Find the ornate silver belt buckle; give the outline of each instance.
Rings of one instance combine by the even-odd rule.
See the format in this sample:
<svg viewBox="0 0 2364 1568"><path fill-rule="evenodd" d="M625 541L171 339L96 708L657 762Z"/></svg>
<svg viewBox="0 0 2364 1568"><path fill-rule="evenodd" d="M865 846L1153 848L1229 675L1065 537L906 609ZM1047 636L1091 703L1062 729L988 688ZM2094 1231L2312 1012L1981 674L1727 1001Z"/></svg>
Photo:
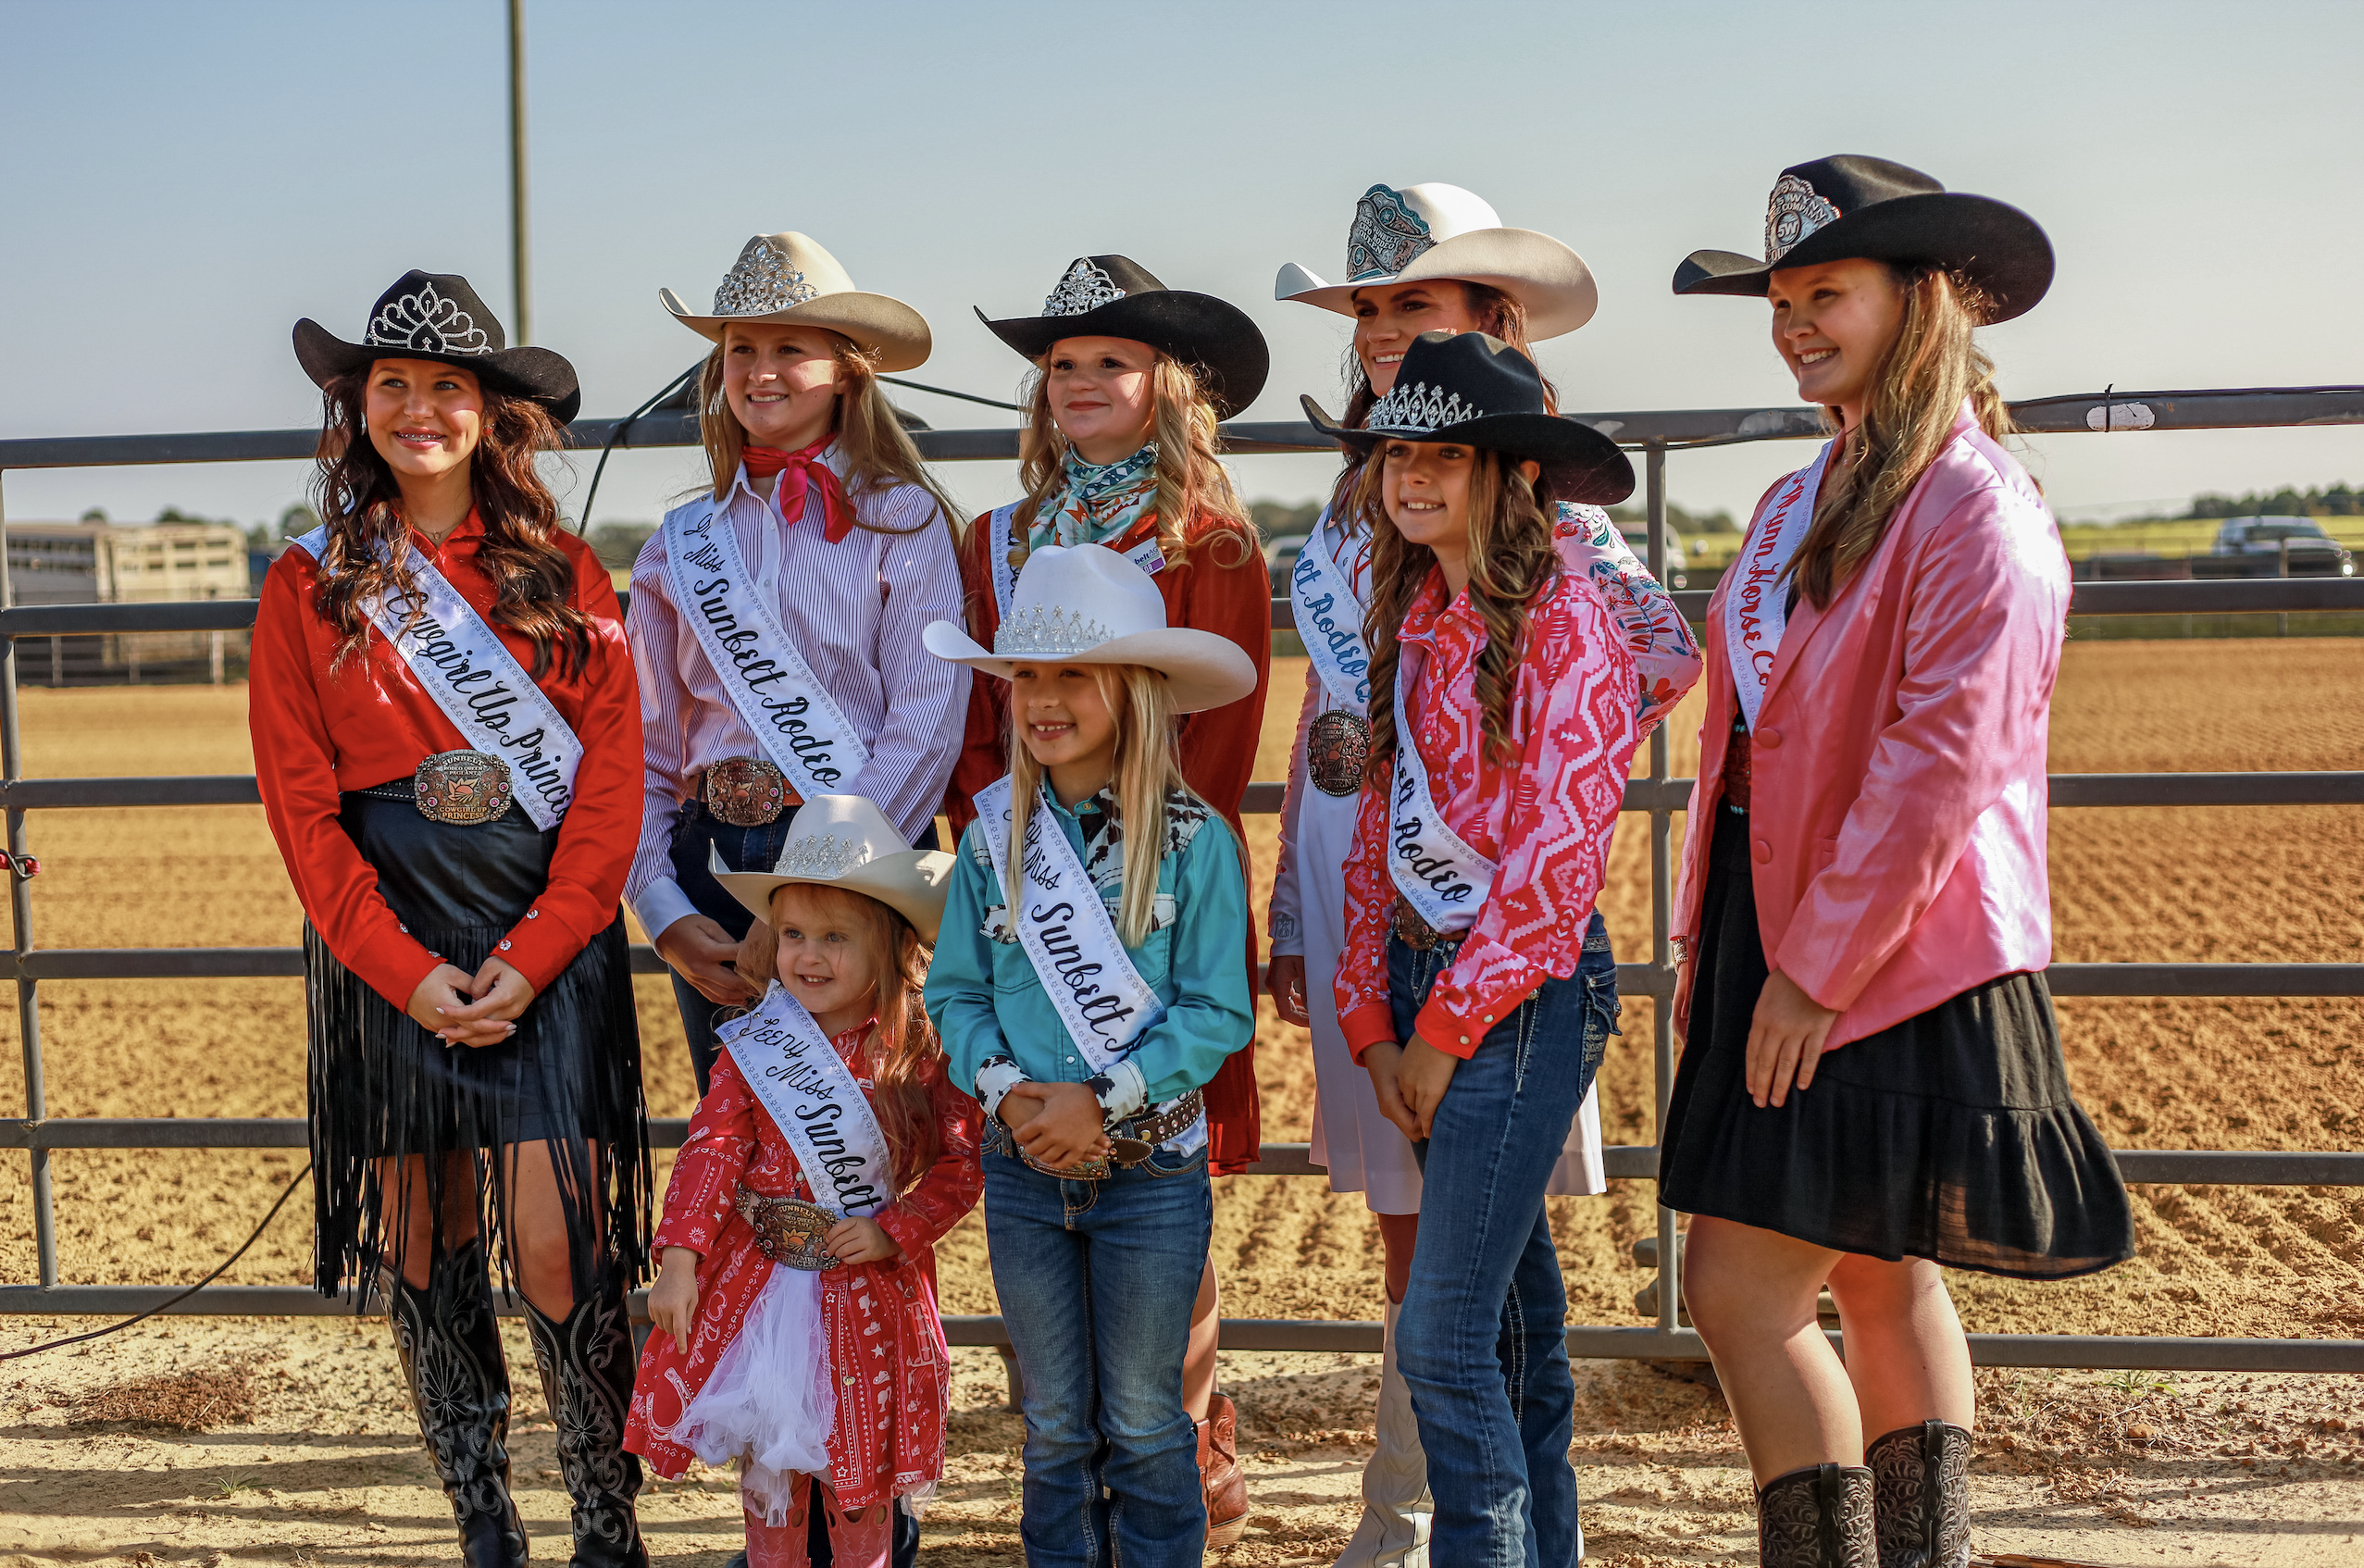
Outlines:
<svg viewBox="0 0 2364 1568"><path fill-rule="evenodd" d="M514 789L508 765L499 757L475 750L455 750L431 755L420 763L414 775L414 797L417 809L427 818L445 825L474 826L495 820L511 809Z"/></svg>
<svg viewBox="0 0 2364 1568"><path fill-rule="evenodd" d="M821 1205L798 1199L769 1197L740 1187L736 1195L736 1208L753 1228L757 1248L772 1262L810 1273L838 1266L840 1261L825 1248L822 1240L840 1217Z"/></svg>
<svg viewBox="0 0 2364 1568"><path fill-rule="evenodd" d="M712 765L703 776L703 797L707 812L727 825L745 828L765 826L777 820L790 805L801 805L802 801L789 786L781 769L765 758L732 757Z"/></svg>
<svg viewBox="0 0 2364 1568"><path fill-rule="evenodd" d="M1393 934L1409 948L1421 952L1431 951L1448 939L1430 925L1409 902L1399 897L1394 905L1392 915Z"/></svg>
<svg viewBox="0 0 2364 1568"><path fill-rule="evenodd" d="M1328 795L1341 797L1357 793L1361 788L1371 745L1371 727L1367 718L1344 709L1333 709L1319 716L1310 728L1307 745L1309 776L1317 789Z"/></svg>

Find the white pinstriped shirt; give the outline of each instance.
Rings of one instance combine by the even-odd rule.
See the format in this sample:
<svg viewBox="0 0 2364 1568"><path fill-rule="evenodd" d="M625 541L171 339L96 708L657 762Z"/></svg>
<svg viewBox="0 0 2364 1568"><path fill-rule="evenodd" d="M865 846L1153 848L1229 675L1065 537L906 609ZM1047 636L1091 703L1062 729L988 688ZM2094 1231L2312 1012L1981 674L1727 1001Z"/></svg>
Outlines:
<svg viewBox="0 0 2364 1568"><path fill-rule="evenodd" d="M934 619L964 624L963 591L951 535L924 490L904 484L875 495L847 495L860 526L835 545L826 542L820 486L808 488L804 517L783 529L776 510L751 487L742 465L724 503L741 553L806 663L856 728L870 759L844 789L872 800L909 840L923 831L938 811L963 738L971 672L926 653L920 633ZM678 810L704 768L728 757L764 755L677 607L662 531L647 542L633 566L627 627L638 668L643 723L644 791L641 838L626 883L626 895L651 938L696 909L671 876L671 840ZM843 458L832 443L823 460L843 478ZM703 493L670 516L718 504Z"/></svg>

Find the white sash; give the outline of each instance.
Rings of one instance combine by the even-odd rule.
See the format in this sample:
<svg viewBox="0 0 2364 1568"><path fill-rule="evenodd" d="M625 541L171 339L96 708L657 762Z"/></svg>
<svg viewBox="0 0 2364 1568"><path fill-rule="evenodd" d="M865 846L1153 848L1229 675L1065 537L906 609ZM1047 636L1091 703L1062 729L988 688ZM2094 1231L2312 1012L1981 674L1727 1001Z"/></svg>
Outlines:
<svg viewBox="0 0 2364 1568"><path fill-rule="evenodd" d="M1291 575L1295 619L1308 655L1323 680L1331 707L1367 716L1370 697L1368 675L1369 655L1362 627L1366 607L1355 593L1347 574L1338 567L1323 538L1330 516L1325 506L1296 559ZM1350 548L1354 541L1341 530L1341 542Z"/></svg>
<svg viewBox="0 0 2364 1568"><path fill-rule="evenodd" d="M726 507L704 502L680 509L668 517L665 529L668 569L678 612L693 629L710 666L717 674L741 720L803 799L843 791L870 758L855 729L806 663L746 569Z"/></svg>
<svg viewBox="0 0 2364 1568"><path fill-rule="evenodd" d="M544 693L477 611L414 544L409 547L408 567L417 589L416 603L381 594L363 605L365 613L471 748L503 758L511 770L515 801L543 832L557 828L569 803L585 748ZM292 541L325 567L329 529L325 524Z"/></svg>
<svg viewBox="0 0 2364 1568"><path fill-rule="evenodd" d="M815 1201L843 1215L869 1215L898 1196L890 1147L873 1110L851 1068L805 1007L774 979L758 1007L715 1031L754 1093L791 1145Z"/></svg>
<svg viewBox="0 0 2364 1568"><path fill-rule="evenodd" d="M1820 482L1833 448L1827 442L1813 462L1785 481L1774 501L1744 544L1723 606L1724 639L1736 691L1748 727L1753 731L1786 624L1786 592L1778 589L1781 576L1810 526Z"/></svg>
<svg viewBox="0 0 2364 1568"><path fill-rule="evenodd" d="M1014 880L1006 861L1012 810L1012 783L1005 775L974 797L982 832L1002 889L1011 925L1065 1027L1096 1075L1106 1074L1122 1059L1134 1039L1163 1015L1163 1007L1126 955L1102 900L1055 818L1047 790L1029 816L1021 877ZM1138 838L1151 847L1162 844L1162 830L1142 829Z"/></svg>
<svg viewBox="0 0 2364 1568"><path fill-rule="evenodd" d="M1415 684L1427 658L1425 652L1410 646L1400 650L1394 699L1397 742L1390 821L1389 871L1398 890L1434 930L1449 933L1469 929L1488 895L1497 866L1454 834L1437 808L1407 715L1407 691Z"/></svg>
<svg viewBox="0 0 2364 1568"><path fill-rule="evenodd" d="M997 620L1009 615L1019 568L1011 565L1010 558L1014 545L1014 515L1021 503L1014 503L990 512L988 518L989 567L997 606ZM1156 576L1166 564L1154 531L1147 539L1121 554L1149 575Z"/></svg>

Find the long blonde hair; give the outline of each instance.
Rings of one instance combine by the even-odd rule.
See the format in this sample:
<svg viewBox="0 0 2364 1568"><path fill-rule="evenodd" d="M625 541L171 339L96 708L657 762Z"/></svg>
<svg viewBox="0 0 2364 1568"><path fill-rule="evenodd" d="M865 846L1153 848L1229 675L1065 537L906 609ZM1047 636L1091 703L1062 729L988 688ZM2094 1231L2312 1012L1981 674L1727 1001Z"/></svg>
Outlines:
<svg viewBox="0 0 2364 1568"><path fill-rule="evenodd" d="M1898 507L1950 440L1954 421L1965 399L1985 433L1998 443L2013 432L2013 423L1993 379L1995 365L1972 339L1991 309L1987 298L1963 277L1935 267L1890 268L1905 301L1897 335L1879 364L1860 425L1843 437L1842 461L1830 464L1812 521L1785 574L1818 609L1825 607L1859 567L1877 550ZM1824 409L1834 435L1840 429L1838 409Z"/></svg>
<svg viewBox="0 0 2364 1568"><path fill-rule="evenodd" d="M918 487L932 499L950 537L958 543L957 511L933 477L885 396L870 355L840 334L822 329L832 341L836 363L852 383L838 397L833 434L848 468L848 499L884 492L901 483ZM702 442L709 461L714 499L723 500L740 467L748 435L725 396L726 352L719 341L703 367L700 378L699 411ZM877 529L858 516L854 526L875 532L918 531Z"/></svg>
<svg viewBox="0 0 2364 1568"><path fill-rule="evenodd" d="M924 982L933 954L903 915L880 901L852 890L817 884L797 884L832 915L843 916L865 935L881 978L876 997L877 1021L865 1048L873 1088L869 1098L889 1144L899 1192L908 1190L942 1153L927 1080L928 1064L944 1060L942 1046L924 1009ZM785 918L779 895L785 888L775 889L768 917L752 925L734 961L735 971L762 994L778 976L778 930Z"/></svg>
<svg viewBox="0 0 2364 1568"><path fill-rule="evenodd" d="M1157 444L1155 513L1159 548L1169 566L1185 563L1194 540L1188 530L1195 516L1211 520L1195 537L1229 550L1231 558L1217 557L1219 566L1237 567L1258 551L1255 529L1217 454L1218 421L1213 405L1191 367L1158 351L1151 370L1153 414L1151 439ZM1027 394L1027 421L1021 439L1021 480L1028 492L1013 518L1017 530L1029 529L1041 505L1062 486L1068 443L1052 417L1043 367L1038 364Z"/></svg>
<svg viewBox="0 0 2364 1568"><path fill-rule="evenodd" d="M1487 628L1487 642L1474 664L1474 683L1487 750L1499 764L1513 756L1509 709L1534 600L1549 588L1558 570L1548 492L1527 479L1512 455L1481 449L1473 461L1468 492L1468 595ZM1400 658L1399 634L1413 598L1437 563L1434 551L1405 539L1387 516L1384 504L1384 456L1376 451L1361 465L1352 502L1373 538L1372 589L1363 628L1370 656L1372 743L1365 762L1365 783L1383 790L1397 750L1394 702Z"/></svg>
<svg viewBox="0 0 2364 1568"><path fill-rule="evenodd" d="M1167 798L1172 791L1189 792L1179 765L1177 744L1178 720L1164 676L1143 666L1099 665L1089 667L1116 724L1116 746L1114 766L1120 839L1126 852L1116 924L1120 942L1129 948L1141 946L1152 928L1158 871L1164 849ZM1039 795L1042 769L1025 742L1023 707L1013 692L1010 739L1013 815L1004 864L1014 869L1023 865L1026 832Z"/></svg>

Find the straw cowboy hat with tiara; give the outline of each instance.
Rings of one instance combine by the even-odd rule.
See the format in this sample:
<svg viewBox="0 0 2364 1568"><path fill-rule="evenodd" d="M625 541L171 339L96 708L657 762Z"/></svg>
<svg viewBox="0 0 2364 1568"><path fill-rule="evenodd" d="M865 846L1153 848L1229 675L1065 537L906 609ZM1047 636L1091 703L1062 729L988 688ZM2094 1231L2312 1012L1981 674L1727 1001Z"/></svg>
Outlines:
<svg viewBox="0 0 2364 1568"><path fill-rule="evenodd" d="M1528 340L1537 341L1576 330L1592 317L1599 299L1595 281L1584 259L1563 243L1535 230L1505 227L1491 205L1460 186L1431 182L1400 188L1376 183L1359 200L1349 233L1345 282L1331 285L1298 263L1284 264L1275 280L1275 298L1313 305L1350 317L1355 315L1354 292L1360 289L1448 280L1487 283L1517 300L1525 312Z"/></svg>
<svg viewBox="0 0 2364 1568"><path fill-rule="evenodd" d="M877 372L907 371L925 363L933 348L930 329L916 309L890 296L858 290L842 266L820 243L797 231L753 236L715 292L711 313L698 314L674 290L660 289L661 302L675 317L710 340L719 342L729 323L815 326L840 333L870 356Z"/></svg>
<svg viewBox="0 0 2364 1568"><path fill-rule="evenodd" d="M1031 554L1014 587L1010 612L1002 618L989 652L952 621L934 621L923 634L929 653L1009 680L1016 664L1138 665L1164 675L1176 712L1184 714L1221 708L1250 693L1258 683L1254 662L1236 642L1214 633L1167 626L1163 601L1150 575L1118 553L1098 544L1040 546Z"/></svg>
<svg viewBox="0 0 2364 1568"><path fill-rule="evenodd" d="M771 871L733 873L715 852L710 865L716 881L762 922L770 921L772 895L783 885L801 884L835 888L877 899L902 915L927 945L936 940L956 857L941 851L913 851L875 803L863 796L840 794L813 797L796 813L794 836L784 847Z"/></svg>

